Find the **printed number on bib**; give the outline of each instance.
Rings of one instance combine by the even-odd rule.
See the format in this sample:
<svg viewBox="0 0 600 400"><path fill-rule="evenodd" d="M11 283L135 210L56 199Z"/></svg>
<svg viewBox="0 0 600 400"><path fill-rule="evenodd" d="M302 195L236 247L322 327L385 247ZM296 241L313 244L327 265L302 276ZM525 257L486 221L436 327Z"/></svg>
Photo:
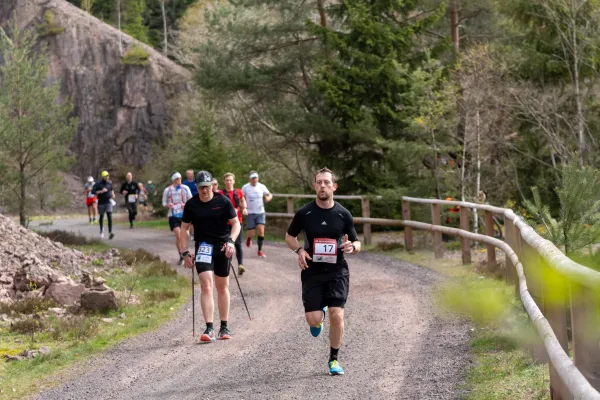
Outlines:
<svg viewBox="0 0 600 400"><path fill-rule="evenodd" d="M181 218L183 215L183 205L181 204L175 204L172 210L172 213L174 217Z"/></svg>
<svg viewBox="0 0 600 400"><path fill-rule="evenodd" d="M212 262L213 249L213 245L203 242L199 245L195 261L199 263L204 263L211 264Z"/></svg>
<svg viewBox="0 0 600 400"><path fill-rule="evenodd" d="M313 262L333 263L337 263L337 255L338 245L336 239L320 239L316 238L318 239L314 239L313 248Z"/></svg>
<svg viewBox="0 0 600 400"><path fill-rule="evenodd" d="M137 199L136 200L136 196L135 194L131 194L129 195L128 196L128 202L131 203L135 203Z"/></svg>

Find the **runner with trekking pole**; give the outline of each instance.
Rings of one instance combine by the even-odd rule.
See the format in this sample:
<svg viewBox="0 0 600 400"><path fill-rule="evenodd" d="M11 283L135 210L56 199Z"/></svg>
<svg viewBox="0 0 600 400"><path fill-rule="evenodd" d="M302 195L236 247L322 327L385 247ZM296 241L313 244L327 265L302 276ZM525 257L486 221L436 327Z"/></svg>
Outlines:
<svg viewBox="0 0 600 400"><path fill-rule="evenodd" d="M230 266L230 259L235 253L235 241L240 232L241 228L236 211L231 202L222 194L212 192L212 175L206 171L200 171L196 177L196 184L198 188L199 194L188 201L185 205L183 213L180 238L180 244L186 268L196 268L201 284L201 295L200 302L206 328L199 341L203 343L209 343L217 339L223 340L231 338L228 322L230 303L229 282ZM221 321L219 333L215 336L213 321L214 310L213 289L213 281L217 289L219 314ZM188 250L188 237L186 233L192 224L194 228L195 251L193 256ZM231 232L227 224L231 224Z"/></svg>

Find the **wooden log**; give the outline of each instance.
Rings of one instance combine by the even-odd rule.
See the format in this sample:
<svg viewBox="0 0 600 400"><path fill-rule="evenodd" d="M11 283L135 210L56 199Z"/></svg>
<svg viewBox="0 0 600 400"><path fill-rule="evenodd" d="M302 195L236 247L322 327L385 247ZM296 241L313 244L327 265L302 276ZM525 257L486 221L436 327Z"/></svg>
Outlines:
<svg viewBox="0 0 600 400"><path fill-rule="evenodd" d="M462 264L465 265L471 264L471 256L470 241L468 238L460 237L461 242ZM469 216L470 210L465 207L460 207L460 229L467 231L470 231L469 220Z"/></svg>
<svg viewBox="0 0 600 400"><path fill-rule="evenodd" d="M290 197L288 197L287 200L287 213L290 214L294 214L295 211L294 206L294 198Z"/></svg>
<svg viewBox="0 0 600 400"><path fill-rule="evenodd" d="M485 234L488 236L494 237L494 226L493 213L490 211L484 211L484 216ZM495 270L496 266L496 260L495 247L492 245L488 244L486 245L487 251L487 257L488 267L491 271Z"/></svg>
<svg viewBox="0 0 600 400"><path fill-rule="evenodd" d="M435 258L443 258L443 252L442 233L434 231L432 233L434 245ZM432 225L441 226L441 206L438 204L431 204L432 221Z"/></svg>
<svg viewBox="0 0 600 400"><path fill-rule="evenodd" d="M404 229L404 239L405 248L408 252L413 249L413 245L412 228L407 226ZM410 202L406 200L402 200L402 210L403 220L410 221L411 215Z"/></svg>
<svg viewBox="0 0 600 400"><path fill-rule="evenodd" d="M588 381L596 390L600 390L600 314L598 293L593 290L578 284L571 283L571 319L574 361L575 365L581 372Z"/></svg>

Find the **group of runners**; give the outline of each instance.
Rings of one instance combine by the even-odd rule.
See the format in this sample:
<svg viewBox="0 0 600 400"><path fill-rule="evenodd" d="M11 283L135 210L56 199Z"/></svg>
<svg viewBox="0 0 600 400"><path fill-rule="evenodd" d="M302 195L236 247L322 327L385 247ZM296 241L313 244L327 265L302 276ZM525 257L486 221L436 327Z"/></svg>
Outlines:
<svg viewBox="0 0 600 400"><path fill-rule="evenodd" d="M239 274L244 274L242 242L242 220L246 217L247 229L246 247L251 247L253 238L257 234L258 256L264 259L263 244L266 219L264 202L270 202L273 196L265 186L259 182L259 174L252 170L248 176L249 182L240 189L235 189L235 175L229 172L223 176L224 189L219 190L217 181L208 171L201 171L194 176L194 170L187 170L185 182L178 171L171 176L172 184L165 188L162 199L163 206L168 208L168 223L175 236L180 265L184 264L186 268L195 268L201 284L201 294L200 303L206 327L200 338L202 343L210 343L218 339L223 340L233 337L228 325L230 304L229 277L233 255L237 257ZM314 338L321 335L327 313L330 321L329 341L330 349L328 367L330 375L343 375L344 371L338 360L344 332L344 309L349 291L349 270L345 255L360 253L361 248L351 213L333 199L338 187L335 174L325 167L315 173L313 186L316 193L316 199L298 210L288 228L285 238L287 246L296 254L298 266L301 270L302 300L310 333ZM102 181L93 185L89 193L97 195L101 231L103 218L102 205L108 217L110 238L114 236L112 232L112 219L105 201L114 199L112 185L105 170L102 174ZM215 333L213 317L214 311L213 284L216 288L220 323L219 332ZM121 186L121 194L128 196L140 193L135 191L132 179L128 174L126 183ZM190 236L194 238L194 253L189 252ZM304 244L300 244L296 237L304 232Z"/></svg>
<svg viewBox="0 0 600 400"><path fill-rule="evenodd" d="M104 239L104 216L106 213L108 225L109 239L113 239L114 235L112 227L112 215L116 205L114 189L108 171L102 171L100 182L95 182L94 177L90 176L85 184L83 193L86 197L85 201L88 210L89 224L95 224L97 215L100 229L100 237ZM149 198L153 194L155 187L152 181L148 181L148 188L141 182L134 182L132 172L127 172L125 181L122 184L119 192L123 197L125 201L125 206L128 212L130 228L133 229L135 220L138 213L138 204L141 209L145 210L147 206Z"/></svg>

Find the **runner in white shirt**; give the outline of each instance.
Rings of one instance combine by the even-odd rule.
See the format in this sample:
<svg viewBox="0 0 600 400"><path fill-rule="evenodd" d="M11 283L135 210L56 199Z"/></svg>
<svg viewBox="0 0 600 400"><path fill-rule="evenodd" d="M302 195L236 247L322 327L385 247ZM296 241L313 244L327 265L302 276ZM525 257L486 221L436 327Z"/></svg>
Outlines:
<svg viewBox="0 0 600 400"><path fill-rule="evenodd" d="M266 186L258 182L259 178L257 171L251 171L249 177L249 183L242 187L242 191L247 203L248 216L247 217L247 228L248 230L246 243L247 247L251 246L253 235L254 237L255 230L258 230L258 256L263 258L266 257L262 250L264 239L264 228L266 221L264 201L270 202L273 196L269 191Z"/></svg>
<svg viewBox="0 0 600 400"><path fill-rule="evenodd" d="M181 232L180 226L181 228L184 207L185 203L193 197L189 188L181 183L181 174L177 172L172 175L172 180L173 184L169 186L164 190L162 200L162 205L169 208L168 214L168 218L170 229L175 233L176 245L179 256L179 260L178 265L182 265L184 260L183 256L181 252L180 239L180 234L188 234L185 232Z"/></svg>

